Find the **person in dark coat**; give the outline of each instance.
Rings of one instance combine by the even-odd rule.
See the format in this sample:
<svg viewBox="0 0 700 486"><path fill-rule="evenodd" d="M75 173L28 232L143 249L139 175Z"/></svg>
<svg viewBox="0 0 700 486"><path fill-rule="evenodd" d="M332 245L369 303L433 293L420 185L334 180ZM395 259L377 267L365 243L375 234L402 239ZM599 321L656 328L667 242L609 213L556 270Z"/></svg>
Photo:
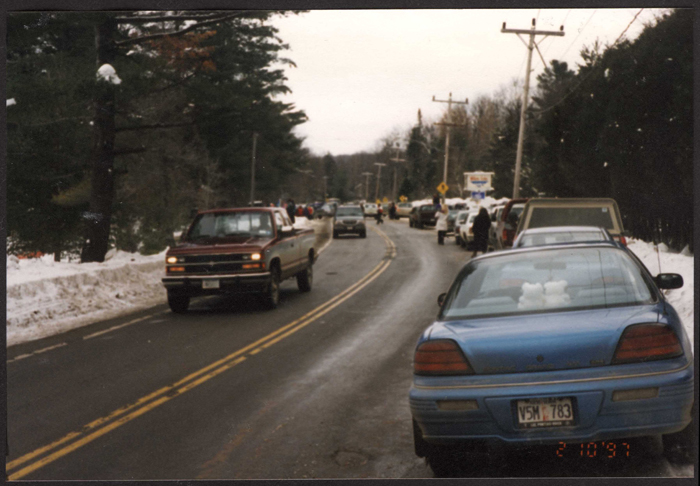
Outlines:
<svg viewBox="0 0 700 486"><path fill-rule="evenodd" d="M471 257L475 257L479 251L485 253L487 249L489 230L491 226L491 219L486 208L482 207L474 220L472 228L474 239L474 251Z"/></svg>
<svg viewBox="0 0 700 486"><path fill-rule="evenodd" d="M290 219L293 224L295 223L295 213L296 207L294 201L290 198L287 203L286 210Z"/></svg>

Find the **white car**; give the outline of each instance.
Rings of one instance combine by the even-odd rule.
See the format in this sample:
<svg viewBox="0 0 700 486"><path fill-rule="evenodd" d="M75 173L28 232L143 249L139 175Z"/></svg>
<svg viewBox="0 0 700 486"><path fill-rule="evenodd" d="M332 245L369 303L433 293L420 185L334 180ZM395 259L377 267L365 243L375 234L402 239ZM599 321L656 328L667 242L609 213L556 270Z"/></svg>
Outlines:
<svg viewBox="0 0 700 486"><path fill-rule="evenodd" d="M367 216L374 216L376 215L378 211L377 204L373 203L367 203L365 204L364 205L364 214Z"/></svg>
<svg viewBox="0 0 700 486"><path fill-rule="evenodd" d="M397 206L397 216L400 218L408 218L413 207L412 203L399 203Z"/></svg>
<svg viewBox="0 0 700 486"><path fill-rule="evenodd" d="M460 225L460 243L462 247L468 249L473 242L474 238L472 226L473 226L474 220L478 214L479 210L473 210L469 211L464 224Z"/></svg>
<svg viewBox="0 0 700 486"><path fill-rule="evenodd" d="M455 233L455 240L457 245L462 245L460 230L461 227L467 224L467 220L470 210L466 210L462 210L458 212L455 221L454 231Z"/></svg>

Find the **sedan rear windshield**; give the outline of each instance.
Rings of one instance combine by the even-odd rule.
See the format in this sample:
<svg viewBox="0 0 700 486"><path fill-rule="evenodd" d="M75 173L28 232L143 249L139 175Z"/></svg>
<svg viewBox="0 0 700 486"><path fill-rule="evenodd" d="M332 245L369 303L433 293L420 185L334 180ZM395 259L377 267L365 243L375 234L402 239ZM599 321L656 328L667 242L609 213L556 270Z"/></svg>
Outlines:
<svg viewBox="0 0 700 486"><path fill-rule="evenodd" d="M471 263L460 275L450 290L440 318L451 319L570 310L650 303L656 300L653 291L643 276L641 268L623 251L612 248L572 248L513 254L490 258Z"/></svg>
<svg viewBox="0 0 700 486"><path fill-rule="evenodd" d="M194 223L188 234L187 240L192 240L210 237L260 236L268 237L273 235L273 230L270 212L254 212L248 211L246 212L214 213L209 213L201 215Z"/></svg>
<svg viewBox="0 0 700 486"><path fill-rule="evenodd" d="M437 206L433 205L425 205L420 207L420 211L423 212L436 212L437 210Z"/></svg>
<svg viewBox="0 0 700 486"><path fill-rule="evenodd" d="M359 207L339 207L336 213L336 216L354 216L361 217L363 216L363 212L361 208Z"/></svg>

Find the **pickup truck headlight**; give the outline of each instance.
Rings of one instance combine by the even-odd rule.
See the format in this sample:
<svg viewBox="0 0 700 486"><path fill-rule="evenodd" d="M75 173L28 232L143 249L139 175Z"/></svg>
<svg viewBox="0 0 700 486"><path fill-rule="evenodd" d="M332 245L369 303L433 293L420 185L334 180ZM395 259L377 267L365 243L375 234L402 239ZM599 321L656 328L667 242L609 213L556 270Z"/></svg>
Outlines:
<svg viewBox="0 0 700 486"><path fill-rule="evenodd" d="M251 260L255 260L256 261L261 259L262 257L260 253L253 253L251 256Z"/></svg>

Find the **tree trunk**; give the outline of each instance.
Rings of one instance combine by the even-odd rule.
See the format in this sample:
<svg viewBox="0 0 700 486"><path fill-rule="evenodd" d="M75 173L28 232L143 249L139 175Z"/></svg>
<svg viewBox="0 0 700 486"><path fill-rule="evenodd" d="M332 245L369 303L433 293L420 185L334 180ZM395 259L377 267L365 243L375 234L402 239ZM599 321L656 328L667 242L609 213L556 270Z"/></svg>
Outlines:
<svg viewBox="0 0 700 486"><path fill-rule="evenodd" d="M115 84L98 79L95 100L95 116L94 123L95 137L91 183L92 182L89 212L85 214L86 237L81 254L81 262L102 262L108 250L114 188L114 176L113 171L115 131ZM114 35L118 26L112 14L105 14L96 27L97 69L106 64L113 64L115 56Z"/></svg>

